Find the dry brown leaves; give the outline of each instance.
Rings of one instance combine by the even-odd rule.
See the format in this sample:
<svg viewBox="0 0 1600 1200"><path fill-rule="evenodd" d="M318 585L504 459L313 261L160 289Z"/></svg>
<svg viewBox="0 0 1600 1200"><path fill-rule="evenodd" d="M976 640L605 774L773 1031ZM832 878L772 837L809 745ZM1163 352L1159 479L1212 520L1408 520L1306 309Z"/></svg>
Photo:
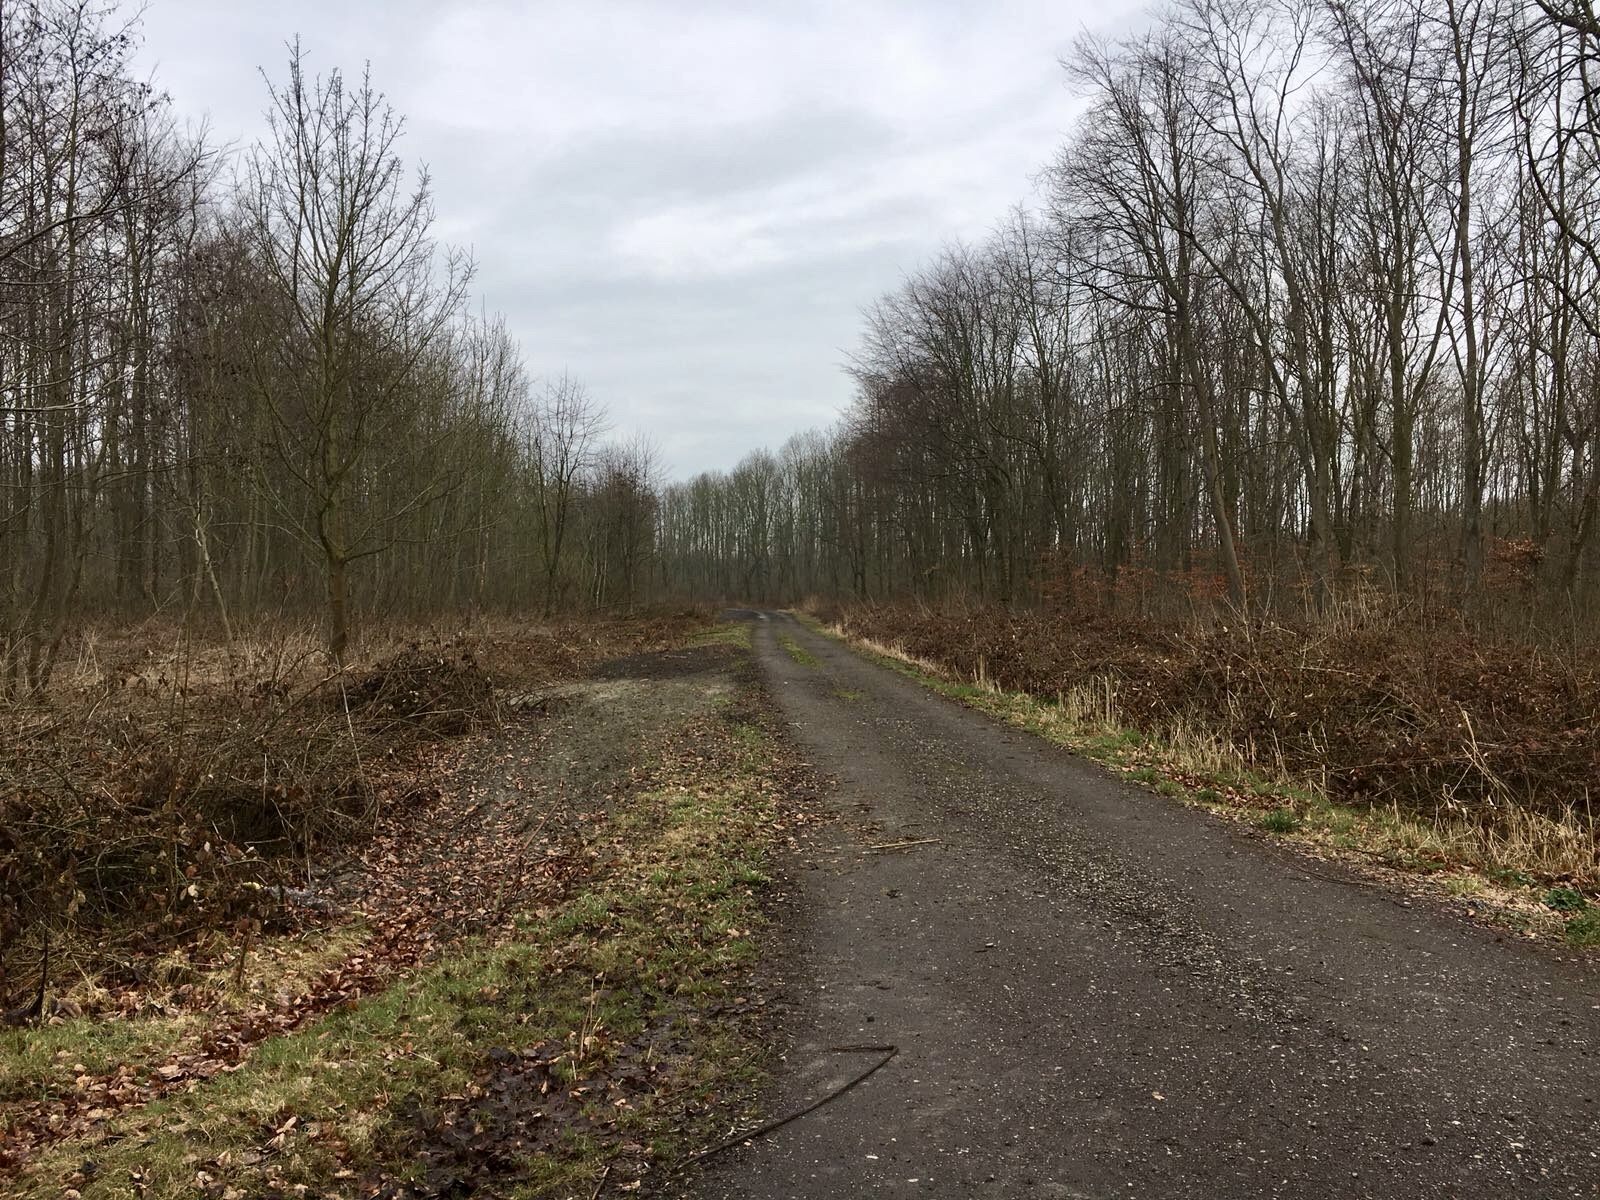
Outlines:
<svg viewBox="0 0 1600 1200"><path fill-rule="evenodd" d="M679 641L701 621L686 614L654 621L580 623L482 639L476 644L413 645L344 681L354 703L309 704L286 686L235 681L229 701L186 702L182 742L216 748L238 744L238 724L257 717L300 755L284 757L302 766L328 726L358 737L361 753L345 755L360 781L361 822L341 839L294 846L297 854L272 860L219 836L215 822L175 801L183 779L202 798L218 772L170 773L152 796L147 771L165 726L131 718L138 705L94 705L78 718L56 720L54 776L70 781L48 795L78 805L9 819L45 792L11 793L0 823L0 880L9 886L32 868L41 882L33 899L61 904L83 921L84 871L93 863L106 892L93 914L99 927L113 930L119 967L102 973L97 1014L105 1019L183 1012L206 1019L163 1056L96 1075L63 1053L49 1098L10 1107L0 1169L14 1169L46 1145L91 1133L113 1117L242 1065L256 1044L381 990L459 936L506 937L514 914L535 907L590 871L595 855L581 815L529 825L524 798L538 750L536 735L526 723L502 732L483 728L495 699L481 663L495 663L501 691L577 676L605 658ZM358 949L292 993L237 999L222 988L154 986L139 963L207 927L229 929L243 947L251 937L311 932L353 920L368 930ZM301 775L288 786L252 780L249 790L280 810L293 804L338 811L347 798L343 785ZM104 871L111 854L188 859L176 878L150 887L136 870ZM66 761L101 717L126 726L119 748L85 754L75 766L82 782L71 782ZM0 918L0 948L17 935L24 910L15 902ZM42 841L59 833L62 812L77 814L59 860ZM316 847L317 886L302 887L306 852ZM147 790L136 798L116 790L128 778ZM227 965L200 957L192 965L200 972ZM51 773L31 762L34 783Z"/></svg>
<svg viewBox="0 0 1600 1200"><path fill-rule="evenodd" d="M980 673L1003 688L1046 698L1101 675L1115 679L1119 712L1127 723L1157 734L1176 720L1214 733L1245 754L1264 754L1298 772L1326 773L1335 799L1492 820L1506 805L1519 805L1558 819L1600 779L1600 651L1558 661L1529 645L1477 637L1457 627L1405 621L1390 614L1366 623L1294 624L1259 621L1243 627L1219 619L1201 627L1090 611L1066 613L991 608L933 609L906 606L862 606L842 614L848 632L894 645L969 678Z"/></svg>

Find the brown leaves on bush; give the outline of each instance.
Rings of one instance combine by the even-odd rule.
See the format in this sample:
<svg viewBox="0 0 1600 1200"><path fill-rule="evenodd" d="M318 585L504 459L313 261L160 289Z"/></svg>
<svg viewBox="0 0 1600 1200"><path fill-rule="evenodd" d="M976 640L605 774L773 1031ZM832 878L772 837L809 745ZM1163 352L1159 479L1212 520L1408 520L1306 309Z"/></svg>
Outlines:
<svg viewBox="0 0 1600 1200"><path fill-rule="evenodd" d="M181 630L85 631L79 661L98 664L60 683L51 694L0 710L0 1000L26 983L25 972L2 973L7 952L35 922L69 920L86 933L115 929L168 943L188 930L216 926L250 914L270 884L318 853L366 836L383 810L436 797L439 773L430 748L496 721L498 696L581 675L605 658L673 644L704 624L703 614L683 613L628 620L482 622L470 637L412 636L395 649L341 671L328 668L313 634L293 628L265 629L233 646L189 644Z"/></svg>
<svg viewBox="0 0 1600 1200"><path fill-rule="evenodd" d="M986 608L934 610L906 605L851 608L842 618L847 631L892 645L971 677L981 674L1003 688L1048 697L1097 677L1114 678L1120 715L1129 724L1157 733L1179 721L1213 732L1256 761L1282 762L1294 771L1326 775L1331 793L1341 800L1390 804L1427 815L1442 811L1489 820L1511 805L1557 817L1585 806L1600 777L1600 654L1557 661L1530 645L1480 639L1462 630L1395 618L1299 625L1266 622L1198 627L1091 611L1052 613Z"/></svg>

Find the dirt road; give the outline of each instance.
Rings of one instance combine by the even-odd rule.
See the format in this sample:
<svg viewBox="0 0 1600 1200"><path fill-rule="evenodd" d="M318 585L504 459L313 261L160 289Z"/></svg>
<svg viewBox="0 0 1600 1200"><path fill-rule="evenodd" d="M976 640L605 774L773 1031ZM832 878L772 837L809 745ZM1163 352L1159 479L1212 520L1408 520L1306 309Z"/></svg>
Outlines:
<svg viewBox="0 0 1600 1200"><path fill-rule="evenodd" d="M776 614L746 614L767 681L812 762L838 779L833 803L845 814L799 870L796 945L788 984L799 1006L770 1106L775 1113L822 1094L872 1061L833 1047L896 1044L898 1058L828 1106L710 1164L697 1192L703 1199L823 1197L1588 1197L1600 1194L1600 971L1410 903L1109 776L1048 745L958 707Z"/></svg>

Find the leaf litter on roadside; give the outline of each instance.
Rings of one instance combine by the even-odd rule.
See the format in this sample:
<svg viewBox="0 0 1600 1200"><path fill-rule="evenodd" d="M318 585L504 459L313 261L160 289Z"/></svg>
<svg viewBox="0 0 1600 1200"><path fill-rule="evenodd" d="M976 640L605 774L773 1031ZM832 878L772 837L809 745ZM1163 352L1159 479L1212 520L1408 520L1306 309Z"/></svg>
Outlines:
<svg viewBox="0 0 1600 1200"><path fill-rule="evenodd" d="M542 748L535 735L481 740L458 756L438 801L389 813L354 861L323 884L314 909L291 905L304 937L339 928L360 930L349 949L292 994L218 996L203 1027L135 1066L72 1074L4 1118L11 1166L64 1142L107 1160L131 1144L183 1135L184 1123L166 1124L230 1077L253 1078L252 1052L264 1042L327 1038L328 1021L361 1022L369 999L419 985L447 992L450 1030L382 1028L366 1048L398 1071L378 1129L358 1135L336 1113L288 1110L263 1115L256 1132L206 1159L180 1155L199 1194L226 1196L245 1179L251 1196L312 1179L337 1181L333 1194L434 1196L482 1183L588 1171L598 1142L619 1184L645 1177L650 1160L672 1152L671 1137L651 1139L655 1114L671 1108L676 1127L729 1101L724 1083L760 1056L746 1045L719 1063L706 1046L761 1017L762 1002L731 982L750 965L750 931L759 925L760 859L802 819L776 811L777 796L799 776L784 775L770 746L754 757L723 716L673 737L617 785L582 804L528 801L541 787ZM322 1065L358 1074L360 1059L340 1060L336 1025ZM170 1195L146 1168L134 1194ZM449 1046L451 1062L428 1062L431 1040ZM572 1011L538 1013L564 994L574 999ZM57 1176L93 1195L96 1177ZM554 1016L563 1027L556 1038L537 1024ZM139 1110L155 1101L162 1117L146 1121ZM677 880L677 869L716 877ZM441 1089L425 1086L430 1075L449 1082ZM729 805L746 815L728 824Z"/></svg>

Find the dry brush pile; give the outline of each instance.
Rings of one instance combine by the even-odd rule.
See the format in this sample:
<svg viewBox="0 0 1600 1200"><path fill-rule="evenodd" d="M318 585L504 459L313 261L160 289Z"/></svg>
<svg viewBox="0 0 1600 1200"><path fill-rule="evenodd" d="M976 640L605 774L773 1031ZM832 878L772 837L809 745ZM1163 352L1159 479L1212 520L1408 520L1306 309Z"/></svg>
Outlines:
<svg viewBox="0 0 1600 1200"><path fill-rule="evenodd" d="M310 630L266 626L229 644L195 642L173 627L83 632L76 641L73 664L47 694L0 709L0 1001L33 980L43 929L78 943L120 941L124 946L169 944L196 930L260 918L274 909L279 888L303 878L308 862L365 838L382 812L429 801L462 737L498 721L505 697L582 674L601 659L680 641L701 619L688 613L648 620L481 624L465 635L417 631L372 645L364 659L334 669ZM25 943L26 971L12 950Z"/></svg>
<svg viewBox="0 0 1600 1200"><path fill-rule="evenodd" d="M1155 621L1094 611L1015 611L991 607L935 609L918 606L861 606L839 615L846 632L893 646L964 676L1048 699L1086 684L1109 685L1120 721L1157 735L1181 726L1220 737L1249 761L1323 780L1331 798L1348 803L1394 806L1411 815L1504 825L1532 813L1594 834L1593 810L1600 778L1600 653L1560 654L1515 641L1474 635L1458 624L1426 621L1405 613L1374 612L1301 624L1220 619L1204 624Z"/></svg>

